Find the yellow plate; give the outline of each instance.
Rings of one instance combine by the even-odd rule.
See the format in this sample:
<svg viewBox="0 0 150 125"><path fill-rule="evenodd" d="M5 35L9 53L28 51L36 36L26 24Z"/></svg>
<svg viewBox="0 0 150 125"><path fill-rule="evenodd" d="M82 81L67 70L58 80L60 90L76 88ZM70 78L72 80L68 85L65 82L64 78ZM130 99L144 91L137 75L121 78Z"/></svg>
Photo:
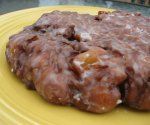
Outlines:
<svg viewBox="0 0 150 125"><path fill-rule="evenodd" d="M9 36L20 31L26 26L34 23L43 13L50 12L54 10L59 10L63 11L65 10L72 11L76 11L80 13L85 13L96 14L98 10L113 11L103 8L94 7L76 6L53 6L51 7L43 7L24 10L14 12L0 16L0 125L58 125L134 125L150 125L150 113L134 111L130 109L123 107L119 107L113 110L112 112L104 114L94 114L80 111L72 107L64 106L59 106L53 105L48 103L44 100L34 91L27 90L22 82L15 77L10 71L5 58L5 47L8 40Z"/></svg>

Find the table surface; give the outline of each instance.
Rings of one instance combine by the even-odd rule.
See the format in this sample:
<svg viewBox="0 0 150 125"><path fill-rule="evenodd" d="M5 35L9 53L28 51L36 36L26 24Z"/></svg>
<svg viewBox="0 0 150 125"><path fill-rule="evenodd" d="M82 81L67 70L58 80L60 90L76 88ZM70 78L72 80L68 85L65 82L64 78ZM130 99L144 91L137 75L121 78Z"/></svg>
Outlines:
<svg viewBox="0 0 150 125"><path fill-rule="evenodd" d="M3 14L14 11L22 9L35 7L44 6L62 5L80 5L91 6L108 7L106 8L120 9L134 12L135 11L141 12L143 14L147 16L150 16L150 6L144 6L132 4L124 3L115 1L101 0L0 0L0 15Z"/></svg>

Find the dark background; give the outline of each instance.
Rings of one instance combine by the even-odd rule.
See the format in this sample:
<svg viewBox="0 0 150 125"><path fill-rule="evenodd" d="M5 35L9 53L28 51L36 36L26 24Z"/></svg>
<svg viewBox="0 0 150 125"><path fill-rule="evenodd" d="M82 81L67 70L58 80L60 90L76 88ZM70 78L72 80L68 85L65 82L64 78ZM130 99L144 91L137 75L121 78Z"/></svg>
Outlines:
<svg viewBox="0 0 150 125"><path fill-rule="evenodd" d="M22 9L35 7L44 6L61 5L78 5L93 6L97 6L110 8L119 9L130 11L137 11L143 13L145 15L150 16L150 6L138 5L126 3L114 1L112 0L0 0L0 15L3 14L14 11Z"/></svg>

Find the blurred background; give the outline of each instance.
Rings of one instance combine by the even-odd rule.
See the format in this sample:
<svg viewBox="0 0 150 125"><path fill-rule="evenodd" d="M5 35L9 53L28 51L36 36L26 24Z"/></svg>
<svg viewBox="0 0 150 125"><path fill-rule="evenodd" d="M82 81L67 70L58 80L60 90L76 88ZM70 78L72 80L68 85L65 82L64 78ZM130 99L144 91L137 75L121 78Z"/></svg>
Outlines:
<svg viewBox="0 0 150 125"><path fill-rule="evenodd" d="M3 14L14 11L22 9L35 7L44 6L62 5L77 5L94 6L105 7L109 8L120 9L130 11L137 11L142 13L147 16L150 16L150 0L0 0L0 15Z"/></svg>

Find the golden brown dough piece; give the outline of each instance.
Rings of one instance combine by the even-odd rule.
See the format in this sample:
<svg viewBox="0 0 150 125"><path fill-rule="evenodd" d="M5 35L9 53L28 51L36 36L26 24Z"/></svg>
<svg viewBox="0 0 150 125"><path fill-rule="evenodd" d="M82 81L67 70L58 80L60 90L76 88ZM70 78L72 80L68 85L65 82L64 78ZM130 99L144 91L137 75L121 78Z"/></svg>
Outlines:
<svg viewBox="0 0 150 125"><path fill-rule="evenodd" d="M6 50L6 56L12 70L30 89L35 89L43 98L52 103L64 105L72 105L80 109L87 111L98 113L108 112L115 108L118 104L122 103L134 108L141 110L150 110L150 42L150 18L137 14L120 11L111 13L101 12L96 16L94 16L87 14L80 14L73 12L66 12L54 11L54 12L43 14L41 18L34 24L25 28L24 30L17 34L10 37Z"/></svg>
<svg viewBox="0 0 150 125"><path fill-rule="evenodd" d="M97 47L91 47L88 51L78 55L73 61L74 66L81 81L77 83L72 85L73 89L73 90L76 94L73 93L74 97L73 98L74 104L80 108L88 111L100 113L105 112L111 110L120 103L121 103L121 96L119 90L117 86L123 81L126 79L126 75L122 60L118 54L113 54L108 52L101 48Z"/></svg>

